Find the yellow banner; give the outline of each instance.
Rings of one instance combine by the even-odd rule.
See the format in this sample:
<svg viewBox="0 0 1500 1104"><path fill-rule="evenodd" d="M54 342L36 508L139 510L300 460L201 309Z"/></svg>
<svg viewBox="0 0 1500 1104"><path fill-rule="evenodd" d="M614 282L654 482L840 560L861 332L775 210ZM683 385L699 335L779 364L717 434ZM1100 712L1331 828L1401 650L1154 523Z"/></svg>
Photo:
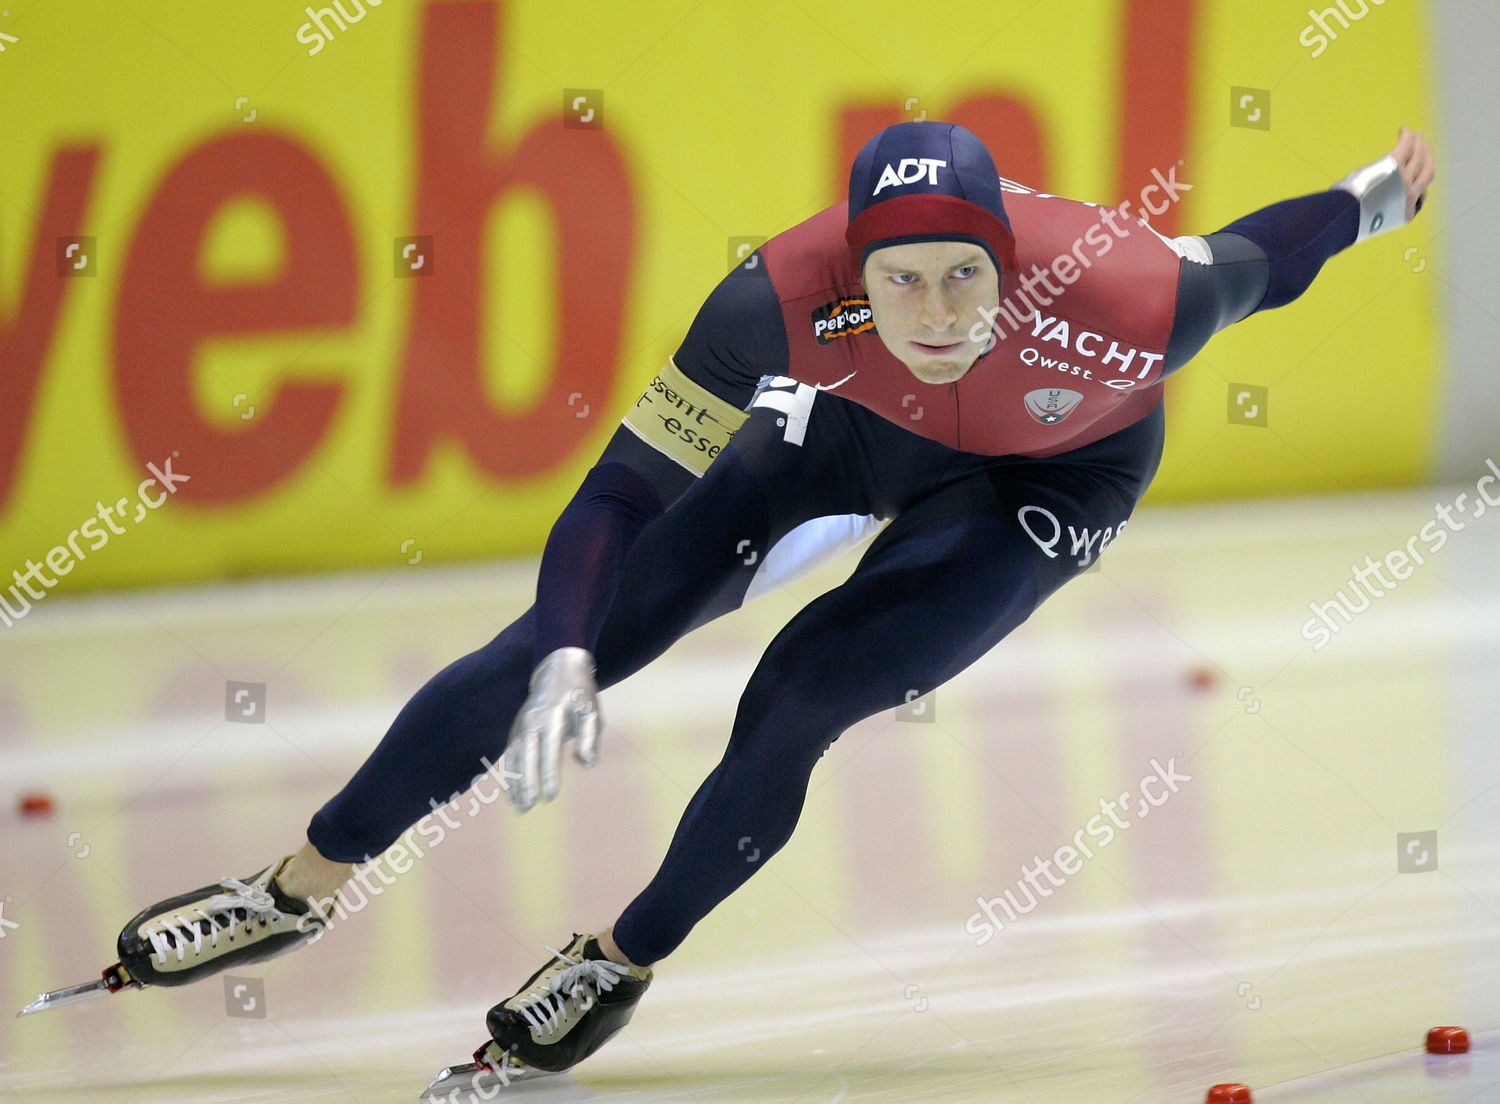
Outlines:
<svg viewBox="0 0 1500 1104"><path fill-rule="evenodd" d="M1386 151L1403 121L1431 132L1424 9L1393 4L1311 32L1303 3L1260 4L1253 20L1229 0L948 3L936 19L884 0L845 9L684 2L558 7L535 0L257 5L225 12L182 0L163 0L146 10L91 4L86 33L72 7L41 4L0 18L0 120L7 138L0 188L0 574L20 571L36 591L533 552L620 418L672 352L712 284L754 245L839 198L851 154L878 125L923 117L961 121L988 141L1004 174L1041 190L1118 203L1173 169L1192 190L1152 223L1165 233L1206 233L1263 204L1321 188ZM1332 262L1304 299L1222 335L1170 385L1168 452L1154 494L1161 499L1323 490L1411 481L1425 473L1435 417L1437 354L1427 215Z"/></svg>

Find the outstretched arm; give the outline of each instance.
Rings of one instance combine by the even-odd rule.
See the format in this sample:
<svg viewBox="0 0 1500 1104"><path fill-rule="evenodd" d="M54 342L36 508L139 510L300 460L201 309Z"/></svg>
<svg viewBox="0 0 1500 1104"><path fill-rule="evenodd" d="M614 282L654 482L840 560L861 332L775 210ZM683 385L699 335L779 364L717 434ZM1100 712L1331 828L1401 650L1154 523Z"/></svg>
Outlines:
<svg viewBox="0 0 1500 1104"><path fill-rule="evenodd" d="M573 739L575 756L587 765L593 764L602 720L597 704L592 651L630 553L644 527L673 504L708 466L745 419L744 410L761 375L784 373L787 353L779 305L763 265L756 270L738 269L709 296L675 357L649 383L553 527L544 548L536 596L537 640L529 696L514 720L506 753L509 797L523 811L555 796L559 784L562 744Z"/></svg>
<svg viewBox="0 0 1500 1104"><path fill-rule="evenodd" d="M543 554L537 593L538 659L563 646L593 649L626 557L641 529L678 499L708 467L746 417L744 412L762 375L785 373L788 356L779 303L763 264L753 269L738 269L722 281L703 304L675 356L647 386L552 529Z"/></svg>
<svg viewBox="0 0 1500 1104"><path fill-rule="evenodd" d="M1289 304L1306 290L1328 259L1357 241L1404 226L1418 213L1435 174L1432 150L1420 134L1402 126L1397 146L1385 157L1352 173L1329 190L1280 202L1247 215L1206 237L1176 239L1185 258L1180 274L1177 313L1166 362L1167 373L1175 371L1202 347L1213 334L1253 313Z"/></svg>

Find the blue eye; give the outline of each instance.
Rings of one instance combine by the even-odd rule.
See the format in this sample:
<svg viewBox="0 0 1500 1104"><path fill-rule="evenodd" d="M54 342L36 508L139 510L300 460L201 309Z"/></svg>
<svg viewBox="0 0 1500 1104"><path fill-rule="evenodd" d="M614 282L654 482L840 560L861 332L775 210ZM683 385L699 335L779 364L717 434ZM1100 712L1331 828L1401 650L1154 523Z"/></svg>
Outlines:
<svg viewBox="0 0 1500 1104"><path fill-rule="evenodd" d="M977 265L967 265L955 271L955 275L962 279L966 279L971 277L977 273Z"/></svg>
<svg viewBox="0 0 1500 1104"><path fill-rule="evenodd" d="M892 276L893 281L899 284L907 285L913 282L918 278L914 273L899 273Z"/></svg>

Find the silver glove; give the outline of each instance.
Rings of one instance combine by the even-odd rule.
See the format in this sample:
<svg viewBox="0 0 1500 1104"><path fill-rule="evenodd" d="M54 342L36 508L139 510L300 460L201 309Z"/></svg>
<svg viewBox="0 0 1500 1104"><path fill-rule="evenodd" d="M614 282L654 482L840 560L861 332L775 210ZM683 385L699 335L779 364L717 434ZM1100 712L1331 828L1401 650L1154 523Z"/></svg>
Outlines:
<svg viewBox="0 0 1500 1104"><path fill-rule="evenodd" d="M594 766L602 718L597 701L593 656L581 647L564 647L549 654L537 665L530 679L530 694L514 720L504 758L509 799L524 813L539 800L553 801L559 789L563 743L573 739L575 757L586 766Z"/></svg>
<svg viewBox="0 0 1500 1104"><path fill-rule="evenodd" d="M1360 201L1360 225L1356 242L1406 225L1407 190L1395 157L1389 155L1348 175L1334 187L1352 193Z"/></svg>

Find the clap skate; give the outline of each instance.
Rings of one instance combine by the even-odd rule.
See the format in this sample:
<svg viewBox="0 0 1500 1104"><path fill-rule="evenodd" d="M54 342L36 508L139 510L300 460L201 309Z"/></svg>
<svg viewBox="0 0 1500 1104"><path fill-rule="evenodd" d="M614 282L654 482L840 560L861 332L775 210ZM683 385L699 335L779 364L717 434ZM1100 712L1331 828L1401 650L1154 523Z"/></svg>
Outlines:
<svg viewBox="0 0 1500 1104"><path fill-rule="evenodd" d="M653 974L649 968L629 967L608 960L595 936L575 934L565 950L559 951L528 980L515 995L490 1010L486 1020L492 1038L480 1047L471 1063L444 1069L422 1095L423 1101L464 1103L472 1099L493 1099L484 1093L516 1083L566 1071L592 1054L628 1023Z"/></svg>
<svg viewBox="0 0 1500 1104"><path fill-rule="evenodd" d="M142 911L125 926L116 942L119 962L103 971L100 979L42 994L18 1013L23 1016L127 989L184 985L232 967L265 961L317 939L325 924L308 904L284 895L274 879L288 860L284 859L243 882L232 878L161 902Z"/></svg>
<svg viewBox="0 0 1500 1104"><path fill-rule="evenodd" d="M495 1041L489 1040L477 1049L471 1062L442 1069L419 1098L423 1104L470 1104L477 1101L496 1099L498 1092L518 1083L556 1076L554 1072L527 1066L510 1057Z"/></svg>

